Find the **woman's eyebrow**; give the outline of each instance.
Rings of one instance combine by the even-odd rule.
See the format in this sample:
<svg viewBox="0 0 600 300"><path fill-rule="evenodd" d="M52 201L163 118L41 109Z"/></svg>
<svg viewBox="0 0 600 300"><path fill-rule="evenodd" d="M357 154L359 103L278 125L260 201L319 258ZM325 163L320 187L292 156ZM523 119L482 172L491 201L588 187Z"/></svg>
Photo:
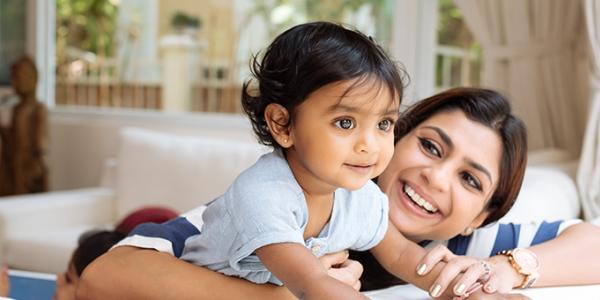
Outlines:
<svg viewBox="0 0 600 300"><path fill-rule="evenodd" d="M492 180L490 172L482 165L469 159L465 159L466 162L474 168L480 171L485 174L488 178L491 183L492 181Z"/></svg>
<svg viewBox="0 0 600 300"><path fill-rule="evenodd" d="M454 147L454 145L451 139L441 128L433 126L426 126L422 127L425 128L433 130L437 133L445 144L451 149L455 148Z"/></svg>
<svg viewBox="0 0 600 300"><path fill-rule="evenodd" d="M423 128L431 129L437 133L445 144L452 150L454 147L452 140L441 128L433 126L424 126ZM478 163L468 159L465 161L474 168L480 171L485 174L488 178L491 183L493 181L492 180L490 172L482 165Z"/></svg>

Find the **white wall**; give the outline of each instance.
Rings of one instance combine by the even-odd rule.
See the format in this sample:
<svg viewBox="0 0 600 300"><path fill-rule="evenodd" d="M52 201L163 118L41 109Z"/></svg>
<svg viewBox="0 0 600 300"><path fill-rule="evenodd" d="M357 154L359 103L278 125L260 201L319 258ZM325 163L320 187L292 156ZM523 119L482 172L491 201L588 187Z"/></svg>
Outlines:
<svg viewBox="0 0 600 300"><path fill-rule="evenodd" d="M169 114L161 112L109 111L88 110L80 108L76 109L54 108L49 111L49 149L48 164L50 172L50 190L60 190L94 186L98 186L102 172L105 159L117 156L119 143L119 129L128 126L142 127L162 131L179 133L187 135L202 135L220 138L236 139L251 142L256 142L249 122L245 116L235 115L199 113L191 114Z"/></svg>

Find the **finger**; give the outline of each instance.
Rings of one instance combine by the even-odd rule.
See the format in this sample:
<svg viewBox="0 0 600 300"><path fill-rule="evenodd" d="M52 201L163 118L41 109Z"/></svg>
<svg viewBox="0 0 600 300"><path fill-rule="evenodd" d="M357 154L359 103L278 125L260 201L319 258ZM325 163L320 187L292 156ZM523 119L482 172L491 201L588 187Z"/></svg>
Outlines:
<svg viewBox="0 0 600 300"><path fill-rule="evenodd" d="M491 273L491 267L486 261L480 261L469 266L465 270L462 275L457 276L457 282L454 287L453 290L456 295L461 295L471 287L479 280L483 281L487 281L490 277Z"/></svg>
<svg viewBox="0 0 600 300"><path fill-rule="evenodd" d="M360 291L361 285L360 279L359 281L358 279L352 287L357 291Z"/></svg>
<svg viewBox="0 0 600 300"><path fill-rule="evenodd" d="M484 284L483 289L486 293L506 293L512 290L512 286L509 280L502 280L502 276L499 275L501 274L496 273L492 273L486 283Z"/></svg>
<svg viewBox="0 0 600 300"><path fill-rule="evenodd" d="M363 272L363 268L361 264L353 260L347 260L338 267L328 269L328 275L354 288L356 287L360 288L360 284L359 279Z"/></svg>
<svg viewBox="0 0 600 300"><path fill-rule="evenodd" d="M339 267L340 269L344 269L349 273L358 281L358 280L361 276L364 270L362 263L361 265L358 261L347 259L349 260L344 261Z"/></svg>
<svg viewBox="0 0 600 300"><path fill-rule="evenodd" d="M319 258L323 266L327 269L329 269L334 266L342 264L342 263L348 259L349 253L347 250L345 251L341 251L333 253L327 254Z"/></svg>
<svg viewBox="0 0 600 300"><path fill-rule="evenodd" d="M471 258L465 257L461 257L450 260L446 265L440 272L434 283L430 289L430 294L432 297L436 297L440 295L460 274L471 266L476 264L477 260ZM470 285L465 285L463 286L456 286L454 289L454 293L457 295L462 295ZM434 293L437 289L439 293Z"/></svg>
<svg viewBox="0 0 600 300"><path fill-rule="evenodd" d="M422 276L427 274L437 263L442 262L447 262L451 260L456 257L449 249L442 245L438 245L429 251L421 260L417 266L417 271L416 269L417 274Z"/></svg>

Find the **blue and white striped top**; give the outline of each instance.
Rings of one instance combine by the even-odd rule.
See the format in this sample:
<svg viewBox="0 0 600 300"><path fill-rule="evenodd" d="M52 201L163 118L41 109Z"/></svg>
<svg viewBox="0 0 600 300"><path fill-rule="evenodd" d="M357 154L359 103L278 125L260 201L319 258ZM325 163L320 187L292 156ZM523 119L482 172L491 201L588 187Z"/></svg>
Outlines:
<svg viewBox="0 0 600 300"><path fill-rule="evenodd" d="M529 247L553 239L568 227L581 222L581 220L569 220L549 222L544 221L519 224L513 223L493 223L478 229L471 236L458 236L447 241L439 241L425 242L425 248L430 248L440 244L444 245L457 255L465 255L478 258L484 258L492 256L501 251L521 247ZM202 225L202 214L206 207L203 206L193 210L175 219L163 224L148 223L140 225L133 230L128 237L117 244L117 246L126 245L158 250L179 257L181 256L187 239L200 233Z"/></svg>
<svg viewBox="0 0 600 300"><path fill-rule="evenodd" d="M425 248L430 248L439 244L443 244L456 255L464 255L483 259L494 255L503 250L513 249L519 247L527 247L539 244L555 238L568 227L581 222L581 220L571 220L567 221L559 221L549 222L545 221L524 223L520 224L512 223L493 223L474 231L472 235L468 236L457 236L447 241L441 241L425 242Z"/></svg>

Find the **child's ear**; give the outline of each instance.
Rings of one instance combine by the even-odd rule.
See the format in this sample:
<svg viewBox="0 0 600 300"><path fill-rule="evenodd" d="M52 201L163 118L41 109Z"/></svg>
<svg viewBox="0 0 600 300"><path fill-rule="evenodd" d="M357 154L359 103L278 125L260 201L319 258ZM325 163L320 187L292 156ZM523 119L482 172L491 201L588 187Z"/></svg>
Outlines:
<svg viewBox="0 0 600 300"><path fill-rule="evenodd" d="M265 108L264 117L270 132L275 141L284 148L288 148L292 146L293 142L291 138L289 122L290 120L290 116L288 110L284 107L279 104L271 103Z"/></svg>

